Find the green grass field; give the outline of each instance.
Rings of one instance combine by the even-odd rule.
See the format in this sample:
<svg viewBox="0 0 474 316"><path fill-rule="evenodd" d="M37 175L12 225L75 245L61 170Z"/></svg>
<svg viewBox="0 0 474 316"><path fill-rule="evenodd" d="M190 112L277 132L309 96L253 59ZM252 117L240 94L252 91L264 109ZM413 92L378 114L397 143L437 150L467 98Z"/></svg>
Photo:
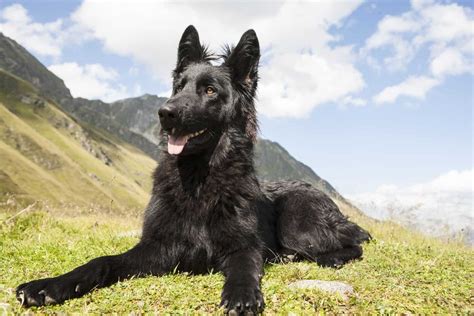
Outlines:
<svg viewBox="0 0 474 316"><path fill-rule="evenodd" d="M474 252L456 242L445 243L415 234L390 223L376 223L360 218L359 223L370 230L375 240L365 246L364 259L347 265L340 269L321 268L311 263L299 263L267 265L262 287L267 306L266 314L314 314L314 312L336 314L344 313L405 314L474 314L473 302ZM140 218L117 217L98 215L59 217L40 210L32 210L7 220L16 213L9 211L0 212L1 231L0 238L0 310L16 314L24 311L15 299L14 288L20 283L34 279L61 274L97 256L120 253L136 243L139 238L128 233L140 228ZM62 305L30 309L34 312L47 314L60 312L73 313L142 313L153 312L186 314L223 312L217 306L223 281L222 274L199 276L180 274L171 274L163 277L151 277L121 282L109 288L97 290L82 298L69 301ZM303 279L336 280L352 284L356 293L347 301L335 295L327 294L314 290L294 290L287 287L290 282Z"/></svg>

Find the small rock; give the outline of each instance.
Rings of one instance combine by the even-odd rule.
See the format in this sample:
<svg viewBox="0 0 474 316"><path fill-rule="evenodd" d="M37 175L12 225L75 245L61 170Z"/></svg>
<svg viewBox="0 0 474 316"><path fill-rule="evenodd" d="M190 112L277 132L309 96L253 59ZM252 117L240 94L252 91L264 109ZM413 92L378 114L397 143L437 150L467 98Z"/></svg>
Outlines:
<svg viewBox="0 0 474 316"><path fill-rule="evenodd" d="M289 288L298 289L318 289L325 292L332 293L338 293L344 300L348 300L350 296L355 292L352 286L346 283L337 281L308 280L300 280L292 283L288 285Z"/></svg>

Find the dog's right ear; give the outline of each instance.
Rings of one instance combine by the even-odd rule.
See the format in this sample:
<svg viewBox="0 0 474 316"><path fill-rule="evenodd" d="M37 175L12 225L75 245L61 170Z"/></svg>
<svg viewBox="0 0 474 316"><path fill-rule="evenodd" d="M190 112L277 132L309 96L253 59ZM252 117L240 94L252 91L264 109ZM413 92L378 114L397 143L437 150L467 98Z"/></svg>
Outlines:
<svg viewBox="0 0 474 316"><path fill-rule="evenodd" d="M183 34L179 43L178 50L178 58L176 67L173 73L174 77L181 73L189 64L197 62L205 59L206 50L201 46L198 33L196 29L193 25L189 25L185 30Z"/></svg>

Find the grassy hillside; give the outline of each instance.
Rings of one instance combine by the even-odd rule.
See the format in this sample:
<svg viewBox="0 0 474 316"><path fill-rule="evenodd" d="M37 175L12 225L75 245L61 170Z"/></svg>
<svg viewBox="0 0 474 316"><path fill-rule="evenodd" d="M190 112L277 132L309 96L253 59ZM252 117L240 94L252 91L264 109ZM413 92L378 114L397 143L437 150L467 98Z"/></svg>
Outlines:
<svg viewBox="0 0 474 316"><path fill-rule="evenodd" d="M156 163L143 153L109 135L105 136L93 128L83 126L65 113L53 102L44 98L29 84L8 73L0 71L0 180L0 200L16 200L24 204L33 201L46 201L50 204L69 204L119 210L142 209L147 201L151 185L150 175Z"/></svg>
<svg viewBox="0 0 474 316"><path fill-rule="evenodd" d="M361 218L357 221L372 233L375 240L364 246L365 252L363 260L350 263L340 269L321 268L309 262L272 265L267 265L263 285L263 291L267 306L267 314L286 314L290 313L311 315L318 311L333 314L474 314L472 305L473 251L457 243L444 243L415 234L394 224L369 222ZM26 212L9 220L14 214L0 211L0 276L0 309L16 314L24 311L15 300L14 289L19 283L38 278L61 274L97 256L118 253L127 249L139 239L129 233L139 228L139 220L135 218L108 218L104 216L65 218L53 218L50 214L36 211ZM183 274L172 274L162 277L150 277L125 281L108 288L97 290L82 298L69 301L63 305L37 308L33 308L32 312L47 313L117 313L121 314L154 312L188 314L217 312L223 278L221 274L194 276ZM303 279L336 280L352 284L356 293L346 301L340 297L315 290L294 290L287 287L289 283Z"/></svg>

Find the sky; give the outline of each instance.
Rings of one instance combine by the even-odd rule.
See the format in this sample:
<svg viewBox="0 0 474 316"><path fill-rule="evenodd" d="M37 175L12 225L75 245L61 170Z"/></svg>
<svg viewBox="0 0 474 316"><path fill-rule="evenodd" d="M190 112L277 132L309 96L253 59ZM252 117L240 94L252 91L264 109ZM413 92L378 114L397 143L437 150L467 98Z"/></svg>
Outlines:
<svg viewBox="0 0 474 316"><path fill-rule="evenodd" d="M170 74L175 62L178 41L186 25L193 24L199 30L201 41L218 53L224 43L236 43L246 29L254 28L259 38L262 53L257 107L259 112L261 136L279 142L295 157L309 166L344 195L378 214L396 199L401 207L409 208L420 204L430 212L442 214L461 210L473 221L473 140L474 6L472 1L413 0L409 1L205 1L68 1L48 0L22 1L0 0L0 31L22 44L51 70L64 80L74 96L111 101L146 93L170 96Z"/></svg>

